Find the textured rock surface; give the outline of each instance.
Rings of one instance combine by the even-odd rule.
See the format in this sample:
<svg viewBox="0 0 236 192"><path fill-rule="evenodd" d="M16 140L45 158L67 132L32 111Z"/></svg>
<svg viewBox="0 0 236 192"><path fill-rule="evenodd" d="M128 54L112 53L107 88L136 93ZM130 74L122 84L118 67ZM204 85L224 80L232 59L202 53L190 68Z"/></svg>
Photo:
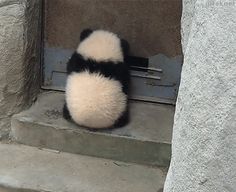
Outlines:
<svg viewBox="0 0 236 192"><path fill-rule="evenodd" d="M18 112L30 104L31 104L39 89L40 63L39 60L39 46L40 32L39 28L40 18L39 20L40 12L40 0L0 0L0 67L0 140L7 137L9 130L11 115Z"/></svg>
<svg viewBox="0 0 236 192"><path fill-rule="evenodd" d="M236 1L206 1L194 0L196 1L185 0L182 22L183 46L185 59L183 68L175 119L172 146L172 159L165 186L164 192L235 192L236 188L236 83Z"/></svg>

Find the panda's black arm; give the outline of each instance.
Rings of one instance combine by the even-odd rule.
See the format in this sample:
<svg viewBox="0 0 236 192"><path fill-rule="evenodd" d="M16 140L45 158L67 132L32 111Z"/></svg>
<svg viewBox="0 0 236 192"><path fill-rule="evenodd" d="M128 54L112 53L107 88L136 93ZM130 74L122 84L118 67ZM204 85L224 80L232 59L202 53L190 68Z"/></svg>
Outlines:
<svg viewBox="0 0 236 192"><path fill-rule="evenodd" d="M70 74L72 72L79 72L83 69L84 65L83 66L84 60L83 61L82 56L76 52L74 52L69 60L67 64L67 73Z"/></svg>
<svg viewBox="0 0 236 192"><path fill-rule="evenodd" d="M74 69L76 65L76 53L73 53L71 57L67 63L67 67L66 70L67 68L67 72L69 75L72 71L73 72Z"/></svg>
<svg viewBox="0 0 236 192"><path fill-rule="evenodd" d="M125 62L124 66L125 64L123 71L123 79L122 77L123 85L123 89L124 93L128 95L129 94L130 86L131 79L130 72L129 68Z"/></svg>
<svg viewBox="0 0 236 192"><path fill-rule="evenodd" d="M116 69L116 78L120 81L122 85L122 89L125 94L128 94L129 93L130 77L130 73L128 65L125 63L120 63L119 65L115 65L117 66Z"/></svg>

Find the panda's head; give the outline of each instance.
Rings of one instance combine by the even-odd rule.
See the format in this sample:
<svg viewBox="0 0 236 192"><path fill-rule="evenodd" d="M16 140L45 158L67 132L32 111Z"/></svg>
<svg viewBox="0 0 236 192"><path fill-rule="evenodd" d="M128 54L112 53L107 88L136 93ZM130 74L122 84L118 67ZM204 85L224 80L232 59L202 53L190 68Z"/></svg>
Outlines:
<svg viewBox="0 0 236 192"><path fill-rule="evenodd" d="M127 42L125 40L121 39L115 34L111 32L103 30L96 30L86 29L81 32L80 39L80 43L77 49L77 53L78 53L83 56L84 59L90 59L94 60L98 62L108 61L117 62L123 62L124 60L124 56L128 55L129 46Z"/></svg>

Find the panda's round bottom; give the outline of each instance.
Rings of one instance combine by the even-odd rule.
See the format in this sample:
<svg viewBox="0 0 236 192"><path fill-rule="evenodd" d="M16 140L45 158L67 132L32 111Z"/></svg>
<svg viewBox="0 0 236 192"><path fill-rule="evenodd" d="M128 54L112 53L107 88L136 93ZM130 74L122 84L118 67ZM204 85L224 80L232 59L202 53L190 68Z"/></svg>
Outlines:
<svg viewBox="0 0 236 192"><path fill-rule="evenodd" d="M70 74L67 80L66 91L66 101L67 107L70 112L70 116L74 122L82 126L98 129L101 128L109 128L113 126L123 115L127 109L127 96L122 90L122 86L120 82L116 80L107 78L99 73L91 73L87 71L82 72Z"/></svg>

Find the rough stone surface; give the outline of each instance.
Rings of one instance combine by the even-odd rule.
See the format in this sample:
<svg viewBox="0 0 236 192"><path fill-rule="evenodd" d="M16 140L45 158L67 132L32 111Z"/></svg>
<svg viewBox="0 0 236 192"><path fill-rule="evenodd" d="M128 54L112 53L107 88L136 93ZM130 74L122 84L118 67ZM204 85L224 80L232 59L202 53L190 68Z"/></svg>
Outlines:
<svg viewBox="0 0 236 192"><path fill-rule="evenodd" d="M39 58L39 49L40 29L39 31L40 18L39 20L41 1L39 0L0 0L0 67L0 136L0 140L8 136L10 124L10 117L24 108L31 104L38 92L39 88L40 65Z"/></svg>
<svg viewBox="0 0 236 192"><path fill-rule="evenodd" d="M14 145L0 144L0 152L1 156L0 161L0 191L3 192L55 192L159 192L163 188L166 172L158 168L149 167L115 161L65 153L45 149L41 149L19 145Z"/></svg>
<svg viewBox="0 0 236 192"><path fill-rule="evenodd" d="M172 158L170 167L165 185L164 192L235 192L236 188L236 83L236 1L213 1L207 0L203 1L199 0L193 1L185 0L183 10L182 27L184 56L185 58L182 72L182 76L175 116L172 144Z"/></svg>

